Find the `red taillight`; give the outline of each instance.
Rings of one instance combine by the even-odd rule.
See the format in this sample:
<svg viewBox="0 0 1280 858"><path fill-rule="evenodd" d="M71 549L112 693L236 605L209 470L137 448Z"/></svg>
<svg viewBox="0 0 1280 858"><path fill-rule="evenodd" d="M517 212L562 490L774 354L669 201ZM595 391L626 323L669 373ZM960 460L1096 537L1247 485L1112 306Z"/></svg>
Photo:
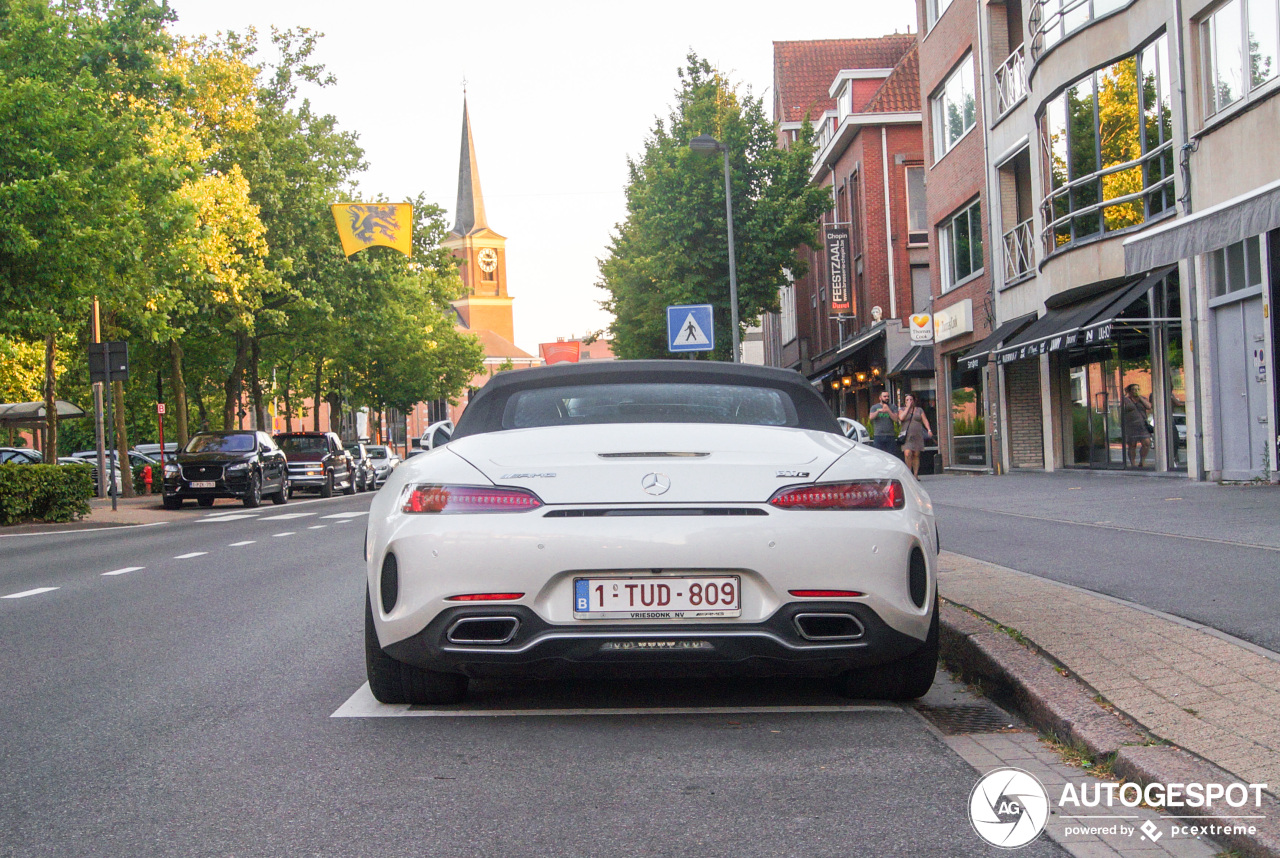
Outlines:
<svg viewBox="0 0 1280 858"><path fill-rule="evenodd" d="M402 510L406 513L475 513L520 512L539 508L543 503L533 493L523 489L513 488L444 485L436 484L419 484L406 487Z"/></svg>
<svg viewBox="0 0 1280 858"><path fill-rule="evenodd" d="M486 593L482 594L467 594L447 597L445 601L473 602L478 601L506 601L517 600L523 597L525 593Z"/></svg>
<svg viewBox="0 0 1280 858"><path fill-rule="evenodd" d="M898 480L862 480L856 481L790 487L779 490L769 501L771 505L784 509L810 510L901 509L905 506L904 489Z"/></svg>
<svg viewBox="0 0 1280 858"><path fill-rule="evenodd" d="M841 590L790 590L789 593L793 596L803 598L849 598L860 597L865 594L857 591Z"/></svg>

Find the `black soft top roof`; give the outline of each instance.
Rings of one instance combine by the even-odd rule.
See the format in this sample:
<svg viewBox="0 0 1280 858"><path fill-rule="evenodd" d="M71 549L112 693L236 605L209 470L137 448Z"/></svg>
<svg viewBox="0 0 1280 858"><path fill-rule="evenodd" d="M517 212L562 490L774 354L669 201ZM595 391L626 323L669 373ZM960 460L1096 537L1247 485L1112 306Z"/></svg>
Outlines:
<svg viewBox="0 0 1280 858"><path fill-rule="evenodd" d="M668 360L616 360L585 363L565 363L495 374L471 400L458 422L452 439L502 430L502 417L508 400L512 395L526 390L574 385L637 383L666 383L740 385L776 389L789 397L797 413L799 428L842 434L838 424L825 403L802 376L793 371L769 367L708 361Z"/></svg>

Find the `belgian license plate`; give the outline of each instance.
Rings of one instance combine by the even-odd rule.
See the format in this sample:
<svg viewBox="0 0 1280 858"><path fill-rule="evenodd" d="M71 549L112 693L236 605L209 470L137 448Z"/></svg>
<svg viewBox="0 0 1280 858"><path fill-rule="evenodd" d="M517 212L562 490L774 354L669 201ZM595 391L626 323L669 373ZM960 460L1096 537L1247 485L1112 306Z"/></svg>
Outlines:
<svg viewBox="0 0 1280 858"><path fill-rule="evenodd" d="M193 481L189 483L192 489L210 489L216 487L216 481Z"/></svg>
<svg viewBox="0 0 1280 858"><path fill-rule="evenodd" d="M574 619L621 619L682 620L700 618L740 616L740 578L736 576L692 576L688 577L608 578L579 578L574 581Z"/></svg>

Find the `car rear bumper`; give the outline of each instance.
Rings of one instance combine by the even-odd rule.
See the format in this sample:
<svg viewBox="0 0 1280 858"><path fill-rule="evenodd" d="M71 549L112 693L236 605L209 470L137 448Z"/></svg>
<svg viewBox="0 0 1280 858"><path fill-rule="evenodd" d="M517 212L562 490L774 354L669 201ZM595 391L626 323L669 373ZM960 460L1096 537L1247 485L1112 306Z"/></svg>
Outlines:
<svg viewBox="0 0 1280 858"><path fill-rule="evenodd" d="M602 625L566 627L547 623L523 605L450 608L440 614L420 633L384 648L393 658L434 670L457 672L471 677L514 676L537 678L615 676L639 677L760 676L790 675L832 676L846 670L883 663L905 657L923 645L922 641L892 629L867 605L844 602L803 602L786 603L764 622L742 624ZM810 640L802 632L797 619L813 615L850 616L856 621L857 637L839 640ZM461 620L514 620L514 633L504 643L458 642Z"/></svg>

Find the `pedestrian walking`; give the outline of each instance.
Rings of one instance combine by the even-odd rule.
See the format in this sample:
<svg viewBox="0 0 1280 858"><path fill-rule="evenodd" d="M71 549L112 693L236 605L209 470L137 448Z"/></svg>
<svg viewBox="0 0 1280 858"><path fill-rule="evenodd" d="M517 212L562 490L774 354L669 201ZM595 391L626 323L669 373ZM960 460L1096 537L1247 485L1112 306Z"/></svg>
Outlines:
<svg viewBox="0 0 1280 858"><path fill-rule="evenodd" d="M878 449L896 456L900 456L896 433L896 422L897 412L890 404L890 393L885 389L879 396L879 401L872 406L869 413L869 421L872 433L872 446Z"/></svg>
<svg viewBox="0 0 1280 858"><path fill-rule="evenodd" d="M925 413L917 406L914 395L908 394L904 404L899 413L902 431L899 439L902 443L904 460L914 475L919 477L920 455L926 445L926 436L933 436Z"/></svg>
<svg viewBox="0 0 1280 858"><path fill-rule="evenodd" d="M1150 400L1141 395L1138 384L1129 384L1125 389L1125 396L1122 402L1122 419L1124 436L1127 444L1128 462L1131 467L1145 468L1145 461L1152 444L1152 426L1148 418L1153 409Z"/></svg>

